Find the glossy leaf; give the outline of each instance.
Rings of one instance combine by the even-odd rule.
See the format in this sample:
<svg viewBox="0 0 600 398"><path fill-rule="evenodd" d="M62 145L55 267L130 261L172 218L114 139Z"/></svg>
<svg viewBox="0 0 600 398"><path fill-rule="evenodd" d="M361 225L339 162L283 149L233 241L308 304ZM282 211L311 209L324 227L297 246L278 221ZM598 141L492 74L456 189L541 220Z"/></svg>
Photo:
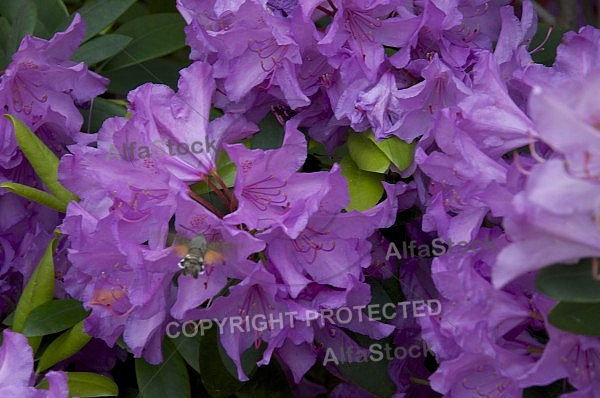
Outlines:
<svg viewBox="0 0 600 398"><path fill-rule="evenodd" d="M384 173L388 168L390 164L390 160L376 144L363 134L355 133L351 133L348 138L348 142L347 143L350 156L359 169L371 172L380 173Z"/></svg>
<svg viewBox="0 0 600 398"><path fill-rule="evenodd" d="M598 315L600 312L600 303L578 303L560 302L548 313L548 319L551 324L559 329L573 333L582 335L600 337L600 318Z"/></svg>
<svg viewBox="0 0 600 398"><path fill-rule="evenodd" d="M158 365L152 365L141 359L135 359L135 368L140 397L143 398L163 398L168 397L189 398L191 394L188 372L184 361L175 348L169 339L165 339L163 346L163 352L164 362Z"/></svg>
<svg viewBox="0 0 600 398"><path fill-rule="evenodd" d="M555 265L541 269L536 276L536 287L543 293L558 300L576 303L600 303L600 280L594 279L593 275L592 260L588 258L580 260L577 264L563 264Z"/></svg>
<svg viewBox="0 0 600 398"><path fill-rule="evenodd" d="M92 100L89 108L81 111L85 122L81 130L90 133L97 132L100 128L106 119L116 116L120 116L122 117L126 115L127 111L126 107L117 103L113 100L109 100L99 97Z"/></svg>
<svg viewBox="0 0 600 398"><path fill-rule="evenodd" d="M382 174L368 172L360 169L357 166L350 157L346 157L340 162L342 175L347 179L350 198L350 203L346 209L363 211L369 209L377 204L382 195L384 190L381 181L384 179Z"/></svg>
<svg viewBox="0 0 600 398"><path fill-rule="evenodd" d="M86 24L86 33L84 39L86 41L101 31L116 20L130 7L137 1L135 0L96 0L94 1L88 2L77 11L82 17Z"/></svg>
<svg viewBox="0 0 600 398"><path fill-rule="evenodd" d="M251 149L261 149L266 150L280 148L284 139L284 127L280 124L272 113L268 113L259 123L259 131L253 135L250 141L251 145Z"/></svg>
<svg viewBox="0 0 600 398"><path fill-rule="evenodd" d="M7 51L6 46L10 32L11 27L8 19L0 15L0 70L5 70L11 59L11 55Z"/></svg>
<svg viewBox="0 0 600 398"><path fill-rule="evenodd" d="M290 386L284 373L274 357L268 365L259 367L256 373L240 390L236 392L236 397L241 398L286 398L294 396L290 388Z"/></svg>
<svg viewBox="0 0 600 398"><path fill-rule="evenodd" d="M79 199L57 181L57 172L59 161L55 154L24 124L12 115L5 115L13 124L17 141L26 158L27 158L42 181L51 193L59 199L65 206L72 200L77 200Z"/></svg>
<svg viewBox="0 0 600 398"><path fill-rule="evenodd" d="M95 397L118 396L119 394L118 386L113 381L106 377L98 374L85 372L67 372L67 382L69 390L69 397L78 397L82 398ZM49 389L49 384L47 379L43 379L36 387L40 389Z"/></svg>
<svg viewBox="0 0 600 398"><path fill-rule="evenodd" d="M16 332L22 332L26 319L33 310L39 306L47 302L52 300L54 292L54 270L53 255L56 245L57 239L53 239L47 247L43 256L23 290L23 292L17 304L14 314L12 330ZM28 340L35 354L42 339L38 337L33 337Z"/></svg>
<svg viewBox="0 0 600 398"><path fill-rule="evenodd" d="M149 82L165 84L174 89L177 89L177 84L179 77L179 71L190 64L189 60L170 59L156 59L137 64L124 68L112 71L101 71L103 75L110 79L108 90L115 93L126 94L140 85Z"/></svg>
<svg viewBox="0 0 600 398"><path fill-rule="evenodd" d="M200 344L199 335L191 337L187 337L181 333L178 337L174 338L172 342L176 348L179 353L189 366L197 372L200 373L199 360L199 354Z"/></svg>
<svg viewBox="0 0 600 398"><path fill-rule="evenodd" d="M123 68L166 55L184 47L185 45L185 31L184 33L185 22L179 14L175 13L165 13L161 14L153 14L137 18L125 24L116 30L115 33L134 38L129 45L121 52L114 57L105 67L106 71L117 70Z"/></svg>
<svg viewBox="0 0 600 398"><path fill-rule="evenodd" d="M68 20L69 16L68 10L62 0L33 0L37 8L38 18L34 34L37 37L41 37L47 39L51 38L58 28Z"/></svg>
<svg viewBox="0 0 600 398"><path fill-rule="evenodd" d="M88 313L79 301L72 299L65 299L63 300L52 300L41 305L32 310L25 322L23 329L23 334L28 337L33 336L42 336L60 332L69 328L82 321L87 317Z"/></svg>
<svg viewBox="0 0 600 398"><path fill-rule="evenodd" d="M414 142L410 144L397 137L391 137L380 141L376 141L375 137L371 132L368 137L386 156L399 170L404 170L410 166L414 158Z"/></svg>
<svg viewBox="0 0 600 398"><path fill-rule="evenodd" d="M341 370L343 374L356 384L365 390L373 394L377 397L391 397L394 393L396 389L394 384L389 377L387 371L389 361L385 359L381 361L369 361L357 363L341 363L337 367Z"/></svg>
<svg viewBox="0 0 600 398"><path fill-rule="evenodd" d="M90 341L91 337L83 331L83 321L81 321L50 343L41 356L37 368L37 373L43 372L59 362L71 357L73 355L79 351Z"/></svg>
<svg viewBox="0 0 600 398"><path fill-rule="evenodd" d="M200 355L199 359L200 371L200 377L205 388L213 398L226 397L234 393L244 384L231 375L221 359L219 348L220 343L217 336L216 330L213 328L207 331L201 338L200 343Z"/></svg>
<svg viewBox="0 0 600 398"><path fill-rule="evenodd" d="M16 183L8 182L0 183L0 188L5 188L11 192L30 200L41 204L57 211L64 213L66 212L66 208L65 204L54 196L32 187Z"/></svg>
<svg viewBox="0 0 600 398"><path fill-rule="evenodd" d="M258 349L253 345L242 353L240 360L242 368L245 374L251 379L258 368L257 362L262 359L263 353L267 345L262 344ZM217 345L221 360L231 376L237 380L237 368L234 362L228 355L220 342Z"/></svg>
<svg viewBox="0 0 600 398"><path fill-rule="evenodd" d="M9 56L16 52L22 40L26 35L34 32L38 16L37 12L37 8L35 4L32 0L2 0L0 3L0 13L7 18L11 26L6 43L5 52Z"/></svg>
<svg viewBox="0 0 600 398"><path fill-rule="evenodd" d="M93 65L109 58L115 55L124 49L132 40L130 37L117 34L109 34L100 36L88 41L76 50L71 59L76 62L84 62L89 65Z"/></svg>

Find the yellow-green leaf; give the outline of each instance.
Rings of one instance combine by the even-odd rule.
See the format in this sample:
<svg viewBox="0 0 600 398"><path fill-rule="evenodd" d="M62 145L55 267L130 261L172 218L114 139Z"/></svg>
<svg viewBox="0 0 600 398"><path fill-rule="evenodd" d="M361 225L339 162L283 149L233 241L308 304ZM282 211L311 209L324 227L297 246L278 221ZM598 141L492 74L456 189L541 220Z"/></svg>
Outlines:
<svg viewBox="0 0 600 398"><path fill-rule="evenodd" d="M90 341L91 337L83 331L83 320L62 334L51 343L50 344L43 353L39 361L37 369L37 374L44 371L57 363L70 357L76 353L81 349Z"/></svg>
<svg viewBox="0 0 600 398"><path fill-rule="evenodd" d="M382 150L364 134L355 133L351 133L348 138L348 142L347 143L350 156L359 169L376 173L384 173L388 168L390 164L390 160Z"/></svg>
<svg viewBox="0 0 600 398"><path fill-rule="evenodd" d="M391 137L377 142L372 132L368 137L387 157L399 170L404 170L410 166L414 158L414 152L415 142L409 144L397 137Z"/></svg>
<svg viewBox="0 0 600 398"><path fill-rule="evenodd" d="M66 205L54 196L45 192L32 187L16 183L8 182L0 184L0 188L5 188L11 192L30 200L41 204L60 212L66 213Z"/></svg>
<svg viewBox="0 0 600 398"><path fill-rule="evenodd" d="M31 311L40 305L52 300L54 291L54 270L53 255L56 245L57 239L53 239L48 246L42 258L25 287L15 309L12 330L19 333L23 331L23 327L27 318ZM29 342L35 354L42 337L30 337Z"/></svg>
<svg viewBox="0 0 600 398"><path fill-rule="evenodd" d="M78 397L82 398L93 397L118 396L119 392L118 387L113 381L106 377L98 374L85 372L67 372L67 381L69 392L69 397ZM44 378L36 387L40 389L49 389L49 382Z"/></svg>
<svg viewBox="0 0 600 398"><path fill-rule="evenodd" d="M384 189L381 183L383 179L383 175L362 170L356 165L350 157L346 157L340 162L341 172L348 182L348 186L350 197L350 202L346 209L362 211L370 209L377 204L383 193Z"/></svg>
<svg viewBox="0 0 600 398"><path fill-rule="evenodd" d="M14 127L16 139L25 156L29 161L37 174L52 194L66 206L72 200L78 200L77 197L58 182L57 175L59 160L56 156L28 127L15 117L9 114L5 114L5 117L11 121Z"/></svg>

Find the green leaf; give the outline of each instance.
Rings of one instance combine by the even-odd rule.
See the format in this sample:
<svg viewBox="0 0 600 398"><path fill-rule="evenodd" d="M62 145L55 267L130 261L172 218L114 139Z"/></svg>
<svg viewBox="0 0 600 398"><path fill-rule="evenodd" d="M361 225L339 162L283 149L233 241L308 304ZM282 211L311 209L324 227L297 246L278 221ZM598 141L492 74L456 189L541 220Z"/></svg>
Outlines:
<svg viewBox="0 0 600 398"><path fill-rule="evenodd" d="M69 390L69 397L78 397L82 398L95 397L118 396L119 392L118 387L113 381L106 377L98 374L85 372L67 372L67 382ZM44 378L36 387L40 389L49 389L49 382Z"/></svg>
<svg viewBox="0 0 600 398"><path fill-rule="evenodd" d="M381 361L370 361L359 363L340 363L337 367L341 370L343 374L360 387L378 397L389 397L393 395L395 391L395 386L387 374L387 370L389 363L386 359Z"/></svg>
<svg viewBox="0 0 600 398"><path fill-rule="evenodd" d="M132 40L130 37L117 34L109 34L97 37L85 43L75 51L71 59L76 62L84 62L89 65L93 65L109 58L115 55L124 49Z"/></svg>
<svg viewBox="0 0 600 398"><path fill-rule="evenodd" d="M349 136L347 144L348 146L350 156L359 169L377 173L384 173L388 168L390 164L390 160L374 142L368 139L366 135L352 132Z"/></svg>
<svg viewBox="0 0 600 398"><path fill-rule="evenodd" d="M143 3L138 1L129 8L125 13L121 15L117 21L117 25L121 25L139 17L151 14L145 2Z"/></svg>
<svg viewBox="0 0 600 398"><path fill-rule="evenodd" d="M193 369L198 373L200 373L199 360L199 356L200 342L198 333L192 337L187 337L181 333L177 337L173 338L173 344L176 348L179 353L189 366Z"/></svg>
<svg viewBox="0 0 600 398"><path fill-rule="evenodd" d="M41 204L60 212L64 213L66 212L66 208L65 204L54 196L38 189L17 183L6 182L4 183L0 183L0 188L5 188L11 192L30 200Z"/></svg>
<svg viewBox="0 0 600 398"><path fill-rule="evenodd" d="M548 315L549 322L554 326L560 329L577 334L591 336L600 337L600 317L597 316L600 311L600 303L581 303L559 302L551 311Z"/></svg>
<svg viewBox="0 0 600 398"><path fill-rule="evenodd" d="M67 9L62 0L33 0L37 8L38 14L38 19L34 34L35 36L47 39L51 38L58 28L68 20L69 14Z"/></svg>
<svg viewBox="0 0 600 398"><path fill-rule="evenodd" d="M236 392L236 396L240 398L286 398L294 396L290 388L290 386L284 373L274 357L273 357L268 365L260 367L254 376L240 390Z"/></svg>
<svg viewBox="0 0 600 398"><path fill-rule="evenodd" d="M86 24L86 33L84 39L86 41L101 31L116 20L130 7L137 1L135 0L96 0L94 1L88 2L77 11L82 17Z"/></svg>
<svg viewBox="0 0 600 398"><path fill-rule="evenodd" d="M165 84L176 90L179 77L179 71L190 64L190 60L168 59L155 59L141 64L133 65L129 67L113 71L101 72L104 76L110 79L108 90L113 93L125 95L131 90L146 82Z"/></svg>
<svg viewBox="0 0 600 398"><path fill-rule="evenodd" d="M538 290L545 294L558 300L576 303L600 303L600 280L593 279L592 272L592 260L589 258L580 260L577 264L559 264L544 268L539 271L536 277L536 286Z"/></svg>
<svg viewBox="0 0 600 398"><path fill-rule="evenodd" d="M217 157L216 161L217 171L219 175L227 187L233 187L235 180L237 172L237 167L235 163L231 160L226 151L221 151Z"/></svg>
<svg viewBox="0 0 600 398"><path fill-rule="evenodd" d="M243 384L238 379L233 377L221 359L219 351L220 342L219 342L215 328L211 328L206 331L200 340L200 354L199 358L200 372L200 377L205 388L212 398L227 397L240 389Z"/></svg>
<svg viewBox="0 0 600 398"><path fill-rule="evenodd" d="M13 325L14 317L14 311L12 312L6 316L2 322L3 325L10 327Z"/></svg>
<svg viewBox="0 0 600 398"><path fill-rule="evenodd" d="M280 124L272 113L268 113L259 123L259 131L251 137L251 149L261 149L266 150L280 148L284 139L284 127Z"/></svg>
<svg viewBox="0 0 600 398"><path fill-rule="evenodd" d="M35 29L37 18L37 8L35 4L32 0L2 0L0 3L0 13L10 21L11 27L6 44L5 50L7 55L11 55L16 52L23 38L28 34L32 34Z"/></svg>
<svg viewBox="0 0 600 398"><path fill-rule="evenodd" d="M336 367L353 382L365 390L381 398L392 396L396 390L396 386L388 376L388 370L389 360L385 357L380 361L371 361L351 363L340 362ZM379 352L384 352L380 348ZM384 344L379 344L383 347Z"/></svg>
<svg viewBox="0 0 600 398"><path fill-rule="evenodd" d="M176 12L177 12L176 3L172 1L168 0L169 1L163 0L146 0L149 10L153 13Z"/></svg>
<svg viewBox="0 0 600 398"><path fill-rule="evenodd" d="M135 359L135 368L140 396L143 398L163 398L167 397L188 398L191 396L191 392L188 372L184 361L175 348L169 339L165 339L163 346L163 354L164 360L162 364L156 365L152 365L141 359Z"/></svg>
<svg viewBox="0 0 600 398"><path fill-rule="evenodd" d="M84 118L84 126L82 127L82 131L91 132L97 132L100 128L106 119L117 116L125 117L127 113L126 107L115 102L115 100L108 100L97 96L91 103L90 108L81 110L81 112ZM89 116L91 111L91 117Z"/></svg>
<svg viewBox="0 0 600 398"><path fill-rule="evenodd" d="M53 238L47 247L43 256L26 285L15 309L12 330L21 333L27 318L32 311L39 306L47 302L52 300L54 292L54 271L53 254L58 240ZM42 338L34 338L29 338L29 342L35 354Z"/></svg>
<svg viewBox="0 0 600 398"><path fill-rule="evenodd" d="M399 49L397 48L392 47L384 46L384 51L386 56L389 57L390 57L397 53Z"/></svg>
<svg viewBox="0 0 600 398"><path fill-rule="evenodd" d="M266 345L262 344L258 349L253 345L242 353L240 359L241 365L244 372L250 379L252 376L258 368L257 362L262 359ZM220 342L217 345L220 357L230 375L237 380L237 368L234 362L228 355Z"/></svg>
<svg viewBox="0 0 600 398"><path fill-rule="evenodd" d="M386 156L399 170L404 170L410 166L414 158L414 149L415 145L414 142L409 144L397 137L391 137L377 142L372 132L367 136Z"/></svg>
<svg viewBox="0 0 600 398"><path fill-rule="evenodd" d="M23 334L28 337L35 336L43 336L63 331L73 326L87 317L88 313L79 301L72 299L65 299L63 300L56 300L50 301L39 306L32 310L25 322L23 329Z"/></svg>
<svg viewBox="0 0 600 398"><path fill-rule="evenodd" d="M0 70L4 70L9 63L12 55L7 52L6 45L8 41L8 38L10 34L11 27L8 19L3 16L0 16Z"/></svg>
<svg viewBox="0 0 600 398"><path fill-rule="evenodd" d="M79 200L76 196L59 183L57 179L57 173L59 161L55 154L26 126L18 119L12 115L6 114L5 116L12 122L14 129L17 141L26 158L27 158L38 175L50 192L66 205L73 200Z"/></svg>
<svg viewBox="0 0 600 398"><path fill-rule="evenodd" d="M544 386L533 386L525 388L523 392L523 398L558 398L562 395L566 393L575 391L575 389L568 383L568 379L559 379L548 385Z"/></svg>
<svg viewBox="0 0 600 398"><path fill-rule="evenodd" d="M91 337L83 331L83 321L80 322L51 342L45 350L40 358L36 372L37 373L43 372L55 364L72 356L80 350L90 341Z"/></svg>
<svg viewBox="0 0 600 398"><path fill-rule="evenodd" d="M153 14L137 18L123 25L117 29L115 33L131 37L133 38L130 44L121 52L114 57L105 67L106 71L116 70L166 55L184 47L185 45L185 22L179 14L175 13L165 13L161 14Z"/></svg>
<svg viewBox="0 0 600 398"><path fill-rule="evenodd" d="M340 163L342 175L347 179L350 198L350 204L345 208L348 210L357 210L362 211L370 209L377 204L382 195L384 190L381 181L384 179L382 174L368 172L360 169L357 166L350 157L344 157Z"/></svg>

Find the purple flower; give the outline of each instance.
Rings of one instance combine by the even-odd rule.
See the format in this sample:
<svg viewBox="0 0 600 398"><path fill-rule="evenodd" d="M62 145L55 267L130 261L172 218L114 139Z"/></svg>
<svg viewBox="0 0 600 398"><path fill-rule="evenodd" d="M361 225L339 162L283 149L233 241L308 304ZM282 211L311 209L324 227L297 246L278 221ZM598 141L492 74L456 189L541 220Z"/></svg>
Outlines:
<svg viewBox="0 0 600 398"><path fill-rule="evenodd" d="M4 107L4 112L12 114L20 119L34 131L45 125L44 137L50 145L56 146L56 140L66 145L80 140L87 141L79 133L83 119L76 105L81 105L88 102L104 91L108 80L89 70L84 63L76 63L69 60L72 55L83 39L85 31L85 25L80 15L76 14L67 31L57 33L49 40L26 36L0 80L0 105ZM3 151L4 156L12 156L17 144L10 137L11 151Z"/></svg>
<svg viewBox="0 0 600 398"><path fill-rule="evenodd" d="M321 204L321 209L310 217L306 226L297 237L293 238L284 235L277 229L261 233L260 237L267 242L267 254L272 261L275 272L286 283L290 296L295 297L311 282L344 288L348 288L354 279L360 280L363 268L367 268L371 263L369 254L372 247L367 239L376 229L387 226L393 222L390 218L395 212L396 204L395 197L401 192L402 186L385 185L389 198L366 213L354 211L343 213L339 212L347 205L346 181L341 175L338 168L333 168L328 177L330 189Z"/></svg>
<svg viewBox="0 0 600 398"><path fill-rule="evenodd" d="M584 257L597 257L600 253L600 235L595 217L598 211L597 199L600 187L594 182L574 178L565 171L563 161L551 160L534 168L530 173L524 190L513 198L512 211L504 220L504 225L512 243L501 251L498 257L494 271L494 283L498 288L520 275L558 262L572 262Z"/></svg>
<svg viewBox="0 0 600 398"><path fill-rule="evenodd" d="M68 391L66 374L62 372L50 371L45 375L49 382L49 390L38 390L32 386L34 380L33 363L33 352L27 341L26 337L18 333L5 329L3 332L3 340L0 349L0 395L4 397L12 396L22 398L66 398L69 396Z"/></svg>
<svg viewBox="0 0 600 398"><path fill-rule="evenodd" d="M254 272L255 263L247 259L250 255L264 250L265 243L245 231L227 224L194 201L184 197L178 201L175 219L180 221L177 225L177 230L182 234L192 238L201 234L206 237L209 244L216 242L217 246L223 257L213 264L207 264L207 271L196 278L180 276L178 280L177 298L171 309L171 314L174 318L182 320L197 319L199 306L219 293L227 284L229 278L243 279Z"/></svg>
<svg viewBox="0 0 600 398"><path fill-rule="evenodd" d="M85 27L80 15L76 15L70 27L64 32L57 33L49 41L26 35L17 52L12 56L13 60L0 77L0 105L5 113L14 114L30 128L58 155L65 154L67 145L79 142L84 144L91 141L95 136L79 133L83 120L77 107L86 103L104 91L107 80L88 70L84 63L76 63L68 60L83 39ZM0 275L15 282L14 273L20 272L26 281L43 254L56 226L60 221L58 213L43 206L17 196L2 189L0 193L0 208L3 215L0 225L0 255L3 259ZM18 148L11 122L1 117L0 124L2 135L0 146L0 181L20 183L44 190L43 185L28 162L23 162L23 154ZM11 301L16 299L15 294L21 290L19 281L11 292L3 289Z"/></svg>
<svg viewBox="0 0 600 398"><path fill-rule="evenodd" d="M419 136L427 137L440 110L452 105L471 94L471 91L436 55L429 65L422 70L423 81L408 87L399 87L393 74L389 72L383 75L379 83L370 90L361 95L356 106L365 111L376 137L382 139L395 135L408 142L412 141Z"/></svg>
<svg viewBox="0 0 600 398"><path fill-rule="evenodd" d="M477 54L477 62L474 66L472 74L474 95L465 98L457 105L461 108L457 113L457 126L469 133L478 144L480 149L493 159L497 159L506 153L529 143L538 134L533 122L518 105L511 95L504 80L494 55L486 51L482 51Z"/></svg>
<svg viewBox="0 0 600 398"><path fill-rule="evenodd" d="M463 353L457 358L450 361L446 361L442 363L434 375L431 376L430 381L433 389L441 393L446 397L459 397L488 395L497 393L512 397L521 396L523 389L508 375L503 374L498 367L497 359L493 356L482 354Z"/></svg>
<svg viewBox="0 0 600 398"><path fill-rule="evenodd" d="M419 18L411 16L405 17L390 17L390 15L397 14L395 3L388 0L364 2L362 1L347 0L343 1L331 1L326 5L319 5L320 1L308 1L303 4L303 10L306 18L311 18L316 8L321 16L330 15L333 21L328 25L325 35L318 40L318 48L323 55L338 58L334 62L338 63L349 55L357 59L360 66L367 76L374 76L385 59L384 46L399 47L405 47L413 36L419 24Z"/></svg>
<svg viewBox="0 0 600 398"><path fill-rule="evenodd" d="M294 11L298 5L298 0L268 0L266 4L267 8L271 10L275 15L279 15L286 18L291 16Z"/></svg>
<svg viewBox="0 0 600 398"><path fill-rule="evenodd" d="M557 49L557 53L556 58L552 67L548 67L538 64L531 64L523 73L523 79L529 86L552 87L560 86L566 82L586 76L598 68L598 60L600 56L600 30L589 26L584 26L577 32L570 31L565 33L560 44Z"/></svg>
<svg viewBox="0 0 600 398"><path fill-rule="evenodd" d="M543 163L535 165L529 172L523 190L514 196L510 213L504 220L505 229L513 242L499 254L494 275L495 286L502 286L517 276L557 262L572 262L584 257L596 257L600 254L598 223L598 202L600 167L600 157L596 156L600 142L597 137L598 105L594 98L600 83L600 71L597 70L585 79L565 83L560 92L557 88L534 89L530 98L530 112L541 137L555 152L550 160L545 160L534 152L533 157ZM565 135L564 131L574 131L569 135Z"/></svg>
<svg viewBox="0 0 600 398"><path fill-rule="evenodd" d="M277 293L281 290L276 283L274 277L260 266L255 266L246 279L230 289L230 295L217 300L206 310L201 311L201 317L207 319L215 318L223 323L219 327L220 339L226 352L236 365L239 379L243 381L248 380L241 366L241 355L254 344L257 348L264 342L268 343L283 329L291 327L291 317L283 315L289 310ZM242 317L242 325L234 327L232 320ZM255 326L257 317L262 317L263 325ZM267 350L263 356L269 355ZM265 362L268 363L268 356Z"/></svg>
<svg viewBox="0 0 600 398"><path fill-rule="evenodd" d="M134 167L128 161L106 162L104 150L88 147L72 147L73 155L65 155L61 161L59 173L64 184L83 199L80 203L70 203L60 231L69 236L70 245L68 257L72 265L64 277L65 288L70 295L82 301L85 307L93 311L84 324L86 331L93 336L105 340L111 347L121 334L136 356L143 356L150 362L157 363L162 359L161 344L168 311L173 299L170 291L171 279L177 270L178 257L169 249L164 248L168 230L168 222L175 212L176 192L181 190L187 195L187 187L161 170ZM118 120L114 119L105 124L99 136L109 133ZM120 173L126 173L129 177L123 181ZM105 163L105 167L97 167L101 162Z"/></svg>
<svg viewBox="0 0 600 398"><path fill-rule="evenodd" d="M146 168L155 174L160 168L183 182L197 182L214 171L216 158L223 143L233 142L244 138L256 131L256 127L238 115L228 114L209 122L211 99L215 90L215 83L211 75L212 67L199 61L180 71L179 90L176 94L169 86L154 84L145 84L130 92L128 96L132 115L131 119L117 118L105 125L107 130L98 135L99 147L105 151L105 163L121 160L128 161L133 167Z"/></svg>
<svg viewBox="0 0 600 398"><path fill-rule="evenodd" d="M189 44L192 48L191 59L207 61L214 65L213 76L222 80L228 101L238 102L253 89L259 86L266 90L274 86L280 90L292 108L306 105L310 102L300 89L295 66L302 63L299 47L291 30L290 21L273 12L273 6L263 5L253 1L239 2L235 5L222 6L219 1L201 2L189 0L182 0L180 6L190 18L191 23L186 29ZM296 25L303 22L299 19L295 19Z"/></svg>
<svg viewBox="0 0 600 398"><path fill-rule="evenodd" d="M600 385L596 370L600 365L600 340L595 337L581 336L559 330L547 322L547 315L555 304L555 301L537 293L534 300L545 321L549 339L539 360L522 378L530 385L543 385L551 383L555 380L563 378L568 378L569 383L580 391L581 396L593 397L597 392Z"/></svg>
<svg viewBox="0 0 600 398"><path fill-rule="evenodd" d="M236 211L226 216L225 221L231 224L245 224L251 229L259 230L280 227L286 235L295 238L306 226L311 215L319 209L319 204L328 191L328 181L322 173L296 173L304 163L306 156L306 141L295 125L287 122L285 139L281 148L266 151L260 150L250 150L239 144L227 148L228 153L238 170L234 187L234 193L238 199L238 207Z"/></svg>

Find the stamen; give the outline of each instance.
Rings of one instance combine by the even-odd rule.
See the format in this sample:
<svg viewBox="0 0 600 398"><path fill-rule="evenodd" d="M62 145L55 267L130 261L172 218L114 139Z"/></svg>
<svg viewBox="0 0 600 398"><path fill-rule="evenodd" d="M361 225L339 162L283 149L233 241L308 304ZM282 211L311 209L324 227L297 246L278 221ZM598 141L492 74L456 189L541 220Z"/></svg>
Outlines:
<svg viewBox="0 0 600 398"><path fill-rule="evenodd" d="M526 176L530 174L530 172L524 169L521 164L520 159L520 158L517 152L514 152L513 154L514 162L516 169L524 175L526 175Z"/></svg>
<svg viewBox="0 0 600 398"><path fill-rule="evenodd" d="M543 47L549 39L554 27L553 25L550 25L547 32L545 37L541 43L534 49L529 52L531 54L533 54L544 50L544 47Z"/></svg>
<svg viewBox="0 0 600 398"><path fill-rule="evenodd" d="M537 151L535 147L535 141L534 137L530 134L532 133L528 131L529 144L528 144L530 151L532 157L539 163L544 163L546 160L537 153Z"/></svg>

